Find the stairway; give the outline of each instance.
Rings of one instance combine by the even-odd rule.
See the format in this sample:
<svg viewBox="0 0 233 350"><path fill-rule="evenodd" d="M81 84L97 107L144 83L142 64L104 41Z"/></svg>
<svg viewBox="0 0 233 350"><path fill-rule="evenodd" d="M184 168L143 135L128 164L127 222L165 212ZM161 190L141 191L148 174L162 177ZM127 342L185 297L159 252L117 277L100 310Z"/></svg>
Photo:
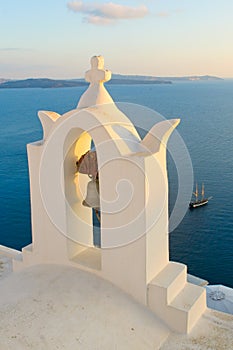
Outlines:
<svg viewBox="0 0 233 350"><path fill-rule="evenodd" d="M169 262L167 266L147 285L147 299L148 307L168 325L172 329L181 333L189 333L200 317L206 309L206 298L205 289L203 288L187 282L187 269L186 265L173 262Z"/></svg>

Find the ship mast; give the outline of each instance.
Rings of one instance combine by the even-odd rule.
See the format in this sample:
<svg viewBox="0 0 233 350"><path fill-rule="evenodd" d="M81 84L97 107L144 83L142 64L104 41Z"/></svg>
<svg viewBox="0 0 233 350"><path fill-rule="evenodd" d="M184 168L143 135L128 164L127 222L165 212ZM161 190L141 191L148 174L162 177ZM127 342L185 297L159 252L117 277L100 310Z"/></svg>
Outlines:
<svg viewBox="0 0 233 350"><path fill-rule="evenodd" d="M202 197L202 201L204 198L204 183L202 183L202 193L201 191Z"/></svg>
<svg viewBox="0 0 233 350"><path fill-rule="evenodd" d="M195 195L196 199L197 202L198 198L198 186L196 182L196 191L192 193Z"/></svg>

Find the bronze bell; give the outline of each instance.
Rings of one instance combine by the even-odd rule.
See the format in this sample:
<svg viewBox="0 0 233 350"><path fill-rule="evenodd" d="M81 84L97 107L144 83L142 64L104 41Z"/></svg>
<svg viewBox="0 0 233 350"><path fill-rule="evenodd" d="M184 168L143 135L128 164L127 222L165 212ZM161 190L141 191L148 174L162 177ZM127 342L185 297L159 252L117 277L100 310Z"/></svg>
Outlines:
<svg viewBox="0 0 233 350"><path fill-rule="evenodd" d="M96 180L92 179L92 180L88 182L87 189L87 194L85 200L83 200L82 204L87 207L97 209L99 210L100 208L99 189L99 184L98 180Z"/></svg>

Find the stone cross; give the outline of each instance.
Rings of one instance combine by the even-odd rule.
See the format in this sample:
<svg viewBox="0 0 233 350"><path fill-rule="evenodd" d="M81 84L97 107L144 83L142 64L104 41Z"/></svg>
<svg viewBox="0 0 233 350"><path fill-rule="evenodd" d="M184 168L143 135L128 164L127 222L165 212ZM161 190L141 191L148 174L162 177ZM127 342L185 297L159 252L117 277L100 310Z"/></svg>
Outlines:
<svg viewBox="0 0 233 350"><path fill-rule="evenodd" d="M106 82L110 80L111 78L111 71L107 70L104 69L104 60L103 56L93 56L91 59L91 69L85 73L85 80L91 84L98 84Z"/></svg>
<svg viewBox="0 0 233 350"><path fill-rule="evenodd" d="M104 69L104 60L103 56L93 56L91 59L91 69L85 73L85 80L90 84L88 88L85 92L81 97L79 102L77 108L85 108L102 104L114 104L114 102L104 86L104 82L110 81L111 77L111 71Z"/></svg>

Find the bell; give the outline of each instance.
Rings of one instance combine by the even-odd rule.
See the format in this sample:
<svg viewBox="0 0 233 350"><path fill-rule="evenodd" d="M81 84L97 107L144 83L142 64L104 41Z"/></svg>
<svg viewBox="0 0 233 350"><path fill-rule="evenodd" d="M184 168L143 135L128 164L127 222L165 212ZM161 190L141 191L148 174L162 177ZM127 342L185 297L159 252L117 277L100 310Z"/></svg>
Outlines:
<svg viewBox="0 0 233 350"><path fill-rule="evenodd" d="M86 174L96 179L98 172L97 156L96 151L90 151L90 150L83 155L80 158L76 163L77 170L79 173Z"/></svg>
<svg viewBox="0 0 233 350"><path fill-rule="evenodd" d="M100 209L99 190L99 182L93 179L92 180L88 182L87 189L87 194L85 200L83 200L82 204L87 207L97 209L99 210Z"/></svg>

